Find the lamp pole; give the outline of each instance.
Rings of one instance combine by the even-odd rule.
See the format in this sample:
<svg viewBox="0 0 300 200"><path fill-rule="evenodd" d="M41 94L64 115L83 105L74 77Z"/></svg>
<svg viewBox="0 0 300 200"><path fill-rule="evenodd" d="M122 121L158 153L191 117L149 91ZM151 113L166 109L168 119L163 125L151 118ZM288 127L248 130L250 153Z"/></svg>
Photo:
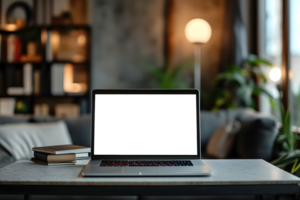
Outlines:
<svg viewBox="0 0 300 200"><path fill-rule="evenodd" d="M199 108L201 111L201 52L200 43L195 43L194 46L194 50L195 56L194 54L195 59L194 64L194 87L195 89L199 89ZM201 114L199 114L199 127L200 137L201 135Z"/></svg>
<svg viewBox="0 0 300 200"><path fill-rule="evenodd" d="M194 45L194 54L195 52L194 59L195 57L194 66L194 88L196 88L200 90L201 88L201 51L200 44L196 43Z"/></svg>
<svg viewBox="0 0 300 200"><path fill-rule="evenodd" d="M190 43L194 44L194 54L195 52L194 59L195 59L194 64L194 88L199 90L200 95L199 98L199 113L201 109L201 90L200 92L201 86L201 50L200 45L206 43L210 39L212 31L210 26L207 21L204 20L199 18L195 18L197 19L193 19L188 22L185 28L185 35L187 39ZM201 138L201 115L199 115L199 132Z"/></svg>

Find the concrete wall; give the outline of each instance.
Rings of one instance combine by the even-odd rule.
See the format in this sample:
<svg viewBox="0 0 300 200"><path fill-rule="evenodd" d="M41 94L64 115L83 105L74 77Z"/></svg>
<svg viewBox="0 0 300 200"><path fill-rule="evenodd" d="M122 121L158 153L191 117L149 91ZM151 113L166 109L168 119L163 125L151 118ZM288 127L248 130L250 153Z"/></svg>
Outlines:
<svg viewBox="0 0 300 200"><path fill-rule="evenodd" d="M91 89L110 88L141 88L150 87L151 82L151 78L145 67L149 63L160 64L163 58L163 32L164 22L163 18L164 0L128 0L124 1L116 0L90 0L90 13L91 11L90 21L92 29L92 40L91 59L92 63L91 70Z"/></svg>
<svg viewBox="0 0 300 200"><path fill-rule="evenodd" d="M92 59L91 88L140 88L153 87L153 79L144 67L148 63L161 63L164 58L163 51L163 44L164 18L163 16L165 0L128 0L124 1L112 0L90 0L90 22L92 29ZM212 36L209 42L202 46L201 64L202 72L201 80L204 91L208 92L212 90L211 81L218 73L221 60L222 39L222 35L224 27L225 9L225 0L171 0L171 10L168 28L169 32L168 41L171 48L170 53L170 60L172 65L189 62L192 66L194 61L194 47L186 39L184 33L184 29L187 22L194 18L202 18L208 21L212 28ZM189 79L193 79L192 73Z"/></svg>

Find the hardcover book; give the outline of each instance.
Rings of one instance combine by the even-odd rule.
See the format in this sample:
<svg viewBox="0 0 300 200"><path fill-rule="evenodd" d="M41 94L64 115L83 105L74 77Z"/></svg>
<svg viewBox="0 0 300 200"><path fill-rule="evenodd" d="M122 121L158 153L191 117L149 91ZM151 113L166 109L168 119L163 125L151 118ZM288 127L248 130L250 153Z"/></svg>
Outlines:
<svg viewBox="0 0 300 200"><path fill-rule="evenodd" d="M76 161L76 154L70 154L56 155L44 153L35 151L34 154L34 156L35 158L44 162L65 162Z"/></svg>
<svg viewBox="0 0 300 200"><path fill-rule="evenodd" d="M48 165L75 165L76 161L66 162L44 162L35 158L31 158L31 162L32 161L39 164Z"/></svg>
<svg viewBox="0 0 300 200"><path fill-rule="evenodd" d="M69 154L86 153L90 153L91 150L90 147L81 146L77 145L56 145L58 146L54 146L38 147L34 147L32 150L34 151L41 152L45 153L58 155L61 154Z"/></svg>

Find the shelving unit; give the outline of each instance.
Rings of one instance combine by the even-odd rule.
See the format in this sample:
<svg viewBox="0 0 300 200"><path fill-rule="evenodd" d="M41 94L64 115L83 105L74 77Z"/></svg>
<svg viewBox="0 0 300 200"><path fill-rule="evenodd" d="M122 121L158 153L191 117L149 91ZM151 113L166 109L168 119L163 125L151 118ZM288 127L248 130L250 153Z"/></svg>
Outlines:
<svg viewBox="0 0 300 200"><path fill-rule="evenodd" d="M49 26L33 26L21 28L13 31L3 30L0 29L1 41L0 75L0 98L14 98L18 101L22 101L26 104L28 109L22 114L34 114L34 105L42 103L45 103L49 105L49 114L54 116L54 106L59 103L74 103L79 105L81 114L89 113L90 109L89 101L90 73L90 27L86 25L53 25ZM85 56L84 61L76 62L71 59L64 59L60 60L55 58L50 61L47 58L47 48L50 43L46 41L43 35L45 32L49 35L51 31L56 31L62 35L66 35L75 32L85 32L85 42L84 46ZM76 74L84 78L87 88L86 92L78 94L65 93L61 95L53 95L51 92L51 81L53 80L51 76L51 68L55 64L72 64L74 67L74 75L75 79L74 81L76 84ZM31 39L36 45L36 53L41 56L41 61L23 62L18 61L16 62L7 62L7 51L8 45L7 40L8 36L12 34L18 36L22 42L21 51L21 55L26 55L26 47L29 40L27 37L32 37L31 33L37 34L36 39ZM22 76L22 72L23 67L26 63L30 63L32 66L32 88L35 84L39 84L40 90L40 94L35 94L34 89L30 95L10 95L6 92L8 87L23 87L20 84ZM40 83L34 82L34 73L39 70L40 76ZM19 79L15 83L13 79ZM19 77L10 77L10 75ZM78 69L81 73L77 73Z"/></svg>

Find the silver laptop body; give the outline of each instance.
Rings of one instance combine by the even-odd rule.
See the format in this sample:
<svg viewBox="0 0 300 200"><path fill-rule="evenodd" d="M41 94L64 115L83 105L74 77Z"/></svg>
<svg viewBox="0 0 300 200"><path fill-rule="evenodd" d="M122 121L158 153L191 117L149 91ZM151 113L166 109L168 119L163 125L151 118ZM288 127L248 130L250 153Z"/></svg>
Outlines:
<svg viewBox="0 0 300 200"><path fill-rule="evenodd" d="M82 172L83 176L168 176L207 176L213 173L200 158L200 140L199 91L196 89L189 89L179 90L175 90L94 90L92 96L92 129L91 160Z"/></svg>

